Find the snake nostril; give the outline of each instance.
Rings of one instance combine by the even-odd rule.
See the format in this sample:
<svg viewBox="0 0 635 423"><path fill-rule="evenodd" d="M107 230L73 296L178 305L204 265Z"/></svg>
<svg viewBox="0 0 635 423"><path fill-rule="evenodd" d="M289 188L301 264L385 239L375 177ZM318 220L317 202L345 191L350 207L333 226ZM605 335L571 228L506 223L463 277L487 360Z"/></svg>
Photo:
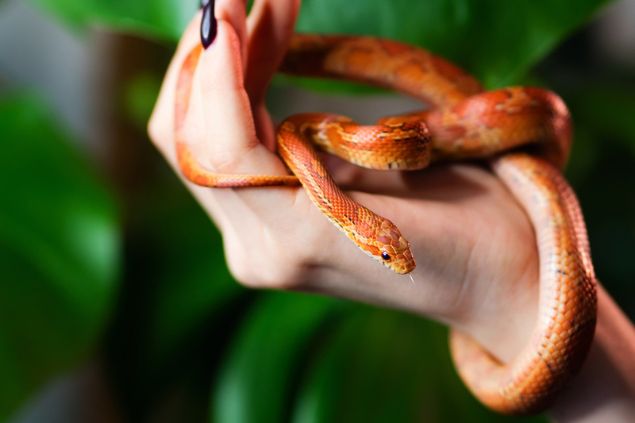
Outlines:
<svg viewBox="0 0 635 423"><path fill-rule="evenodd" d="M383 251L381 254L382 259L388 261L392 258L391 257L387 252Z"/></svg>

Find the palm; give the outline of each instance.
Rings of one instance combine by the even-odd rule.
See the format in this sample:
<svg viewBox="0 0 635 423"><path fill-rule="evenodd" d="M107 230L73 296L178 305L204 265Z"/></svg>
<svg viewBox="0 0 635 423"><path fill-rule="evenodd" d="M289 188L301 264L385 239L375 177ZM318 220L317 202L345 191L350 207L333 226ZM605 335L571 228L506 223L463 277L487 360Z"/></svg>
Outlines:
<svg viewBox="0 0 635 423"><path fill-rule="evenodd" d="M228 191L189 186L223 233L228 263L236 278L248 286L310 290L407 310L431 316L466 329L486 344L497 344L497 339L505 339L508 345L516 345L516 335L530 332L523 324L531 324L536 289L524 289L536 280L537 260L531 228L523 213L503 187L488 171L473 165L438 166L424 171L403 174L366 171L329 159L335 179L360 203L393 221L410 242L418 265L413 275L416 284L372 262L322 216L301 189L275 188ZM271 148L274 137L272 121L263 105L264 91L284 52L285 40L274 41L256 37L259 28L252 28L246 66L236 56L235 44L221 37L233 38L231 26L221 26L213 54L204 55L199 66L206 71L197 73L188 119L188 139L198 146L195 151L202 162L231 173L267 174L285 172L282 162L261 145ZM174 82L183 57L198 41L196 21L185 36L169 73L150 127L152 137L175 168L173 129L169 117L173 112ZM515 316L510 320L500 323L498 315ZM513 354L502 345L499 354L504 356ZM277 44L276 48L263 48L266 43ZM521 296L509 294L516 292L531 293ZM222 95L222 104L212 100ZM235 159L226 161L228 151Z"/></svg>

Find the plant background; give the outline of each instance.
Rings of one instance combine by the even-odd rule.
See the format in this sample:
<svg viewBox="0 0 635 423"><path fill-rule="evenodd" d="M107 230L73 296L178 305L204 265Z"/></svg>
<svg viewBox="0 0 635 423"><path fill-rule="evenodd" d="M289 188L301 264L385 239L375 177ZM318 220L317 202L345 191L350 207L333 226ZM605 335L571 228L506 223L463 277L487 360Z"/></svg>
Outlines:
<svg viewBox="0 0 635 423"><path fill-rule="evenodd" d="M22 422L89 421L209 421L221 422L426 421L544 421L543 417L516 419L494 415L478 404L458 381L448 356L445 327L412 316L337 300L294 293L253 292L238 287L224 265L220 236L146 139L145 126L176 40L197 6L181 0L0 0L0 375L0 421ZM492 0L392 0L328 0L305 0L297 30L381 35L425 46L454 60L481 78L489 88L515 83L546 85L560 92L570 106L576 124L575 145L567 173L580 198L587 220L598 275L632 319L635 315L635 173L632 168L635 151L635 40L632 25L635 3L624 0L597 14L610 1L582 0L496 2ZM367 92L355 101L348 98L360 88L311 82L322 94L308 94L280 78L271 90L270 106L279 119L299 104L340 107L404 107L402 100Z"/></svg>

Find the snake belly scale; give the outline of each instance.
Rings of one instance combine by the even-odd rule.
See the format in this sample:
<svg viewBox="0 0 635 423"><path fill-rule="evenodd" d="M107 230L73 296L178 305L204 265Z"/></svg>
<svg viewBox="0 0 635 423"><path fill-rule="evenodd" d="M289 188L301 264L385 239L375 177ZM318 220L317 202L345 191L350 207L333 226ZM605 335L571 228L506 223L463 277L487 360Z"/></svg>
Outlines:
<svg viewBox="0 0 635 423"><path fill-rule="evenodd" d="M382 118L373 126L361 126L344 116L322 113L295 115L282 122L277 131L278 152L292 173L284 176L218 174L202 167L188 146L183 129L192 89L192 79L203 48L195 47L185 59L178 78L175 114L176 148L180 169L186 178L198 185L219 188L257 187L301 184L314 204L363 251L397 273L410 273L416 266L408 242L393 223L352 200L339 189L320 160L315 148L337 155L357 165L378 169L411 170L425 168L430 162L471 159L484 159L525 210L535 229L540 268L538 320L528 344L515 359L504 364L467 335L457 331L450 332L450 347L459 375L478 399L494 410L508 414L532 414L546 409L583 363L593 338L596 318L595 280L584 223L577 199L559 171L566 161L571 144L571 124L567 108L556 94L540 88L514 87L484 92L476 79L453 64L424 50L393 41L368 37L305 35L296 34L280 71L296 75L353 80L396 90L419 99L432 107L424 112ZM518 150L529 145L532 154Z"/></svg>

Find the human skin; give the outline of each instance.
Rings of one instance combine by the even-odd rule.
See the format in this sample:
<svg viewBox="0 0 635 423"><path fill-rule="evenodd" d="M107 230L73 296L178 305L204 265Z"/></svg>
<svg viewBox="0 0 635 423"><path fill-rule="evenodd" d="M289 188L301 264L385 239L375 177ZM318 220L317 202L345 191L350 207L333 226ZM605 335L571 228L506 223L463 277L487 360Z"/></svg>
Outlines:
<svg viewBox="0 0 635 423"><path fill-rule="evenodd" d="M238 281L248 287L310 291L403 310L437 319L474 337L502 360L510 360L528 341L536 316L538 296L538 257L533 230L526 215L500 181L484 166L469 164L440 165L421 172L377 172L362 170L330 157L328 164L336 181L357 201L394 222L410 242L417 265L411 279L391 272L362 253L316 209L301 188L209 189L184 182L223 234L225 254L231 271ZM193 84L193 91L184 133L201 163L212 171L224 173L281 175L288 172L274 150L274 127L264 104L264 93L285 52L299 6L299 0L257 0L247 20L243 3L231 0L217 0L215 14L218 19L218 38L202 55ZM179 175L174 148L174 105L176 78L185 56L199 41L200 15L187 28L169 69L148 130L153 141ZM622 382L619 396L635 415L634 394ZM606 351L608 341L595 340L594 351ZM561 421L573 421L567 413L558 413L557 405L553 413ZM631 335L629 345L635 358L635 335ZM587 363L581 377L592 364ZM610 298L599 305L605 307Z"/></svg>

